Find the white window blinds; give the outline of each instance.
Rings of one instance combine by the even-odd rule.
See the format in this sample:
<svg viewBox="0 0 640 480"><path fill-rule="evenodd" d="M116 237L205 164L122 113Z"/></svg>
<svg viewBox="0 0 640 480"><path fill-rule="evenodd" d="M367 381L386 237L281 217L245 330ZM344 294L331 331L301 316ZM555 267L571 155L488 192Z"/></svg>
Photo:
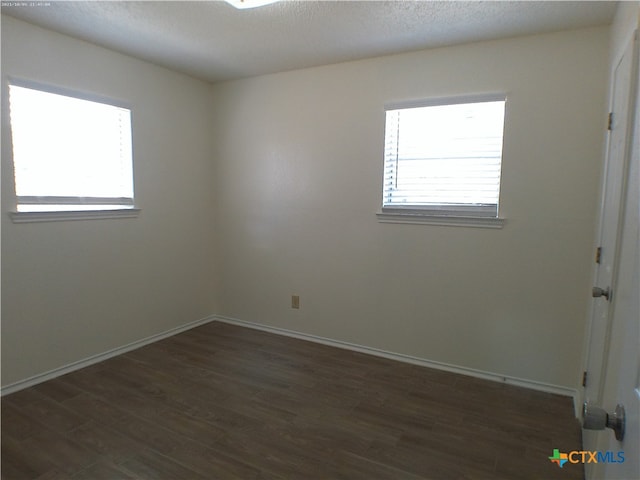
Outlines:
<svg viewBox="0 0 640 480"><path fill-rule="evenodd" d="M505 103L504 97L498 99L494 98L465 103L445 103L386 109L383 200L383 212L395 209L411 209L438 215L483 216L496 217L498 212Z"/></svg>
<svg viewBox="0 0 640 480"><path fill-rule="evenodd" d="M133 208L134 202L131 134L131 112L127 108L39 90L12 84L10 88L10 112L17 207L18 211L45 211L100 210Z"/></svg>

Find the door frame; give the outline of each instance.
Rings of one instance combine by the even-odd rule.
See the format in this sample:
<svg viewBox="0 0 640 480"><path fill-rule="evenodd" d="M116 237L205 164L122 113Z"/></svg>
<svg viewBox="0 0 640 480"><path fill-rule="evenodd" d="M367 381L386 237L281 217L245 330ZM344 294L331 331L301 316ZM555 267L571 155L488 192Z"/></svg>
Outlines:
<svg viewBox="0 0 640 480"><path fill-rule="evenodd" d="M616 70L622 59L630 47L631 61L629 87L629 107L621 173L623 179L619 198L620 208L617 221L614 257L612 264L612 276L610 288L613 292L614 300L610 302L604 341L604 349L602 353L602 363L601 374L597 388L597 398L600 403L603 397L611 339L612 322L615 315L615 301L616 281L620 264L620 247L626 203L629 167L633 149L634 131L634 121L640 121L635 110L637 103L638 87L638 59L639 53L638 38L640 30L635 29L624 44L624 48L617 55L611 65L609 97L607 107L607 112L612 112L615 94L614 90ZM595 260L596 250L602 243L604 227L603 221L606 201L607 176L610 168L611 130L607 131L604 153L604 160L600 183L600 200L596 238L593 251ZM588 308L582 367L582 372L587 372L591 351L591 343L595 313L592 298ZM586 398L586 390L584 385L579 390L578 398L579 402L576 406L576 412L582 413L581 407ZM594 261L591 275L592 285L595 285L598 274L599 264Z"/></svg>

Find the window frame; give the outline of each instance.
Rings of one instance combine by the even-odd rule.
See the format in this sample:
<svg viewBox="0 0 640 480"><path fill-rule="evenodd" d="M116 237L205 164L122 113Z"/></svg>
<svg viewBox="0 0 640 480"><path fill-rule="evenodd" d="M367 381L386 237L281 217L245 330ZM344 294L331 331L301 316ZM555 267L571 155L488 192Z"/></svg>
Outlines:
<svg viewBox="0 0 640 480"><path fill-rule="evenodd" d="M506 219L500 215L499 201L495 209L496 215L493 214L494 209L488 209L481 206L475 206L460 204L452 208L445 205L436 205L422 206L413 204L405 206L397 205L384 205L385 198L385 191L384 187L385 175L384 171L386 167L385 150L383 145L382 200L380 210L375 214L380 223L397 223L442 225L489 228L503 228ZM504 150L507 110L507 94L502 92L456 96L438 97L431 98L388 103L384 105L384 116L385 126L383 138L386 143L386 119L388 111L405 109L440 106L501 101L505 102L505 113L503 127L503 142L500 169L503 170ZM502 186L502 173L499 185L499 196L501 196Z"/></svg>
<svg viewBox="0 0 640 480"><path fill-rule="evenodd" d="M134 218L139 216L141 210L137 204L134 151L133 134L134 112L129 102L111 97L65 87L57 86L40 82L12 76L7 76L3 86L6 95L7 121L9 129L9 136L10 164L12 176L11 186L13 203L9 215L13 223L21 223L78 220L87 220L113 218ZM36 211L19 211L15 180L15 164L13 156L13 138L10 111L10 86L20 87L91 102L98 103L128 110L131 118L131 162L133 195L131 199L118 198L108 199L97 197L58 197L59 202L50 202L51 197L25 196L23 204L34 204L45 205L49 203L53 205L76 205L77 209L42 210ZM112 205L116 208L90 208L99 205ZM114 204L108 200L120 200L119 204Z"/></svg>

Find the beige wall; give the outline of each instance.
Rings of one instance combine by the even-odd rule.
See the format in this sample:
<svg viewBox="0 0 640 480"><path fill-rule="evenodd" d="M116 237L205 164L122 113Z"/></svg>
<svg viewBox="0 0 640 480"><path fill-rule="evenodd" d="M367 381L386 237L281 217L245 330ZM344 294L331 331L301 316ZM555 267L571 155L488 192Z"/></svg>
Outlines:
<svg viewBox="0 0 640 480"><path fill-rule="evenodd" d="M575 389L578 382L593 255L592 243L603 148L608 28L596 28L431 50L284 73L216 85L213 98L219 245L222 279L220 313L229 317L344 341L458 366ZM488 92L504 92L508 95L500 213L508 220L503 230L435 226L379 224L375 217L381 198L384 103L396 101ZM290 309L290 295L300 294L301 310Z"/></svg>
<svg viewBox="0 0 640 480"><path fill-rule="evenodd" d="M209 85L122 55L2 16L2 385L7 385L205 317L217 310L215 261L213 257L214 197L210 141L211 112L205 102L210 89ZM8 122L6 79L8 75L126 100L132 105L136 196L142 210L139 218L46 223L12 224L7 213L13 202L13 191Z"/></svg>
<svg viewBox="0 0 640 480"><path fill-rule="evenodd" d="M597 28L418 52L310 69L209 86L192 79L98 47L2 17L2 76L10 75L128 100L133 106L136 190L142 212L140 218L13 225L6 214L12 201L6 96L3 89L2 121L2 385L16 382L216 313L240 319L478 370L573 388L577 382L588 296L604 122L608 28ZM379 224L375 216L380 200L385 102L482 92L505 92L508 96L501 211L508 221L502 230L451 227ZM290 310L290 295L301 295L301 310Z"/></svg>

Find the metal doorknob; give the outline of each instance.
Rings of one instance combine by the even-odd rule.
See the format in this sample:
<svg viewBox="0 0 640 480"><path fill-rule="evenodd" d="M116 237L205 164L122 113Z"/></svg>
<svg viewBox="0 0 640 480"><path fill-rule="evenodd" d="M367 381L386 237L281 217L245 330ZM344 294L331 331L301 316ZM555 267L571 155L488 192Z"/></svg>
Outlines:
<svg viewBox="0 0 640 480"><path fill-rule="evenodd" d="M622 441L625 433L625 411L624 406L617 404L615 411L611 414L609 414L603 409L585 402L583 406L583 428L589 430L603 430L606 428L610 428L614 431L616 440Z"/></svg>
<svg viewBox="0 0 640 480"><path fill-rule="evenodd" d="M593 287L592 290L592 297L596 298L600 297L604 297L608 300L610 300L611 294L610 288L603 289L599 287Z"/></svg>

